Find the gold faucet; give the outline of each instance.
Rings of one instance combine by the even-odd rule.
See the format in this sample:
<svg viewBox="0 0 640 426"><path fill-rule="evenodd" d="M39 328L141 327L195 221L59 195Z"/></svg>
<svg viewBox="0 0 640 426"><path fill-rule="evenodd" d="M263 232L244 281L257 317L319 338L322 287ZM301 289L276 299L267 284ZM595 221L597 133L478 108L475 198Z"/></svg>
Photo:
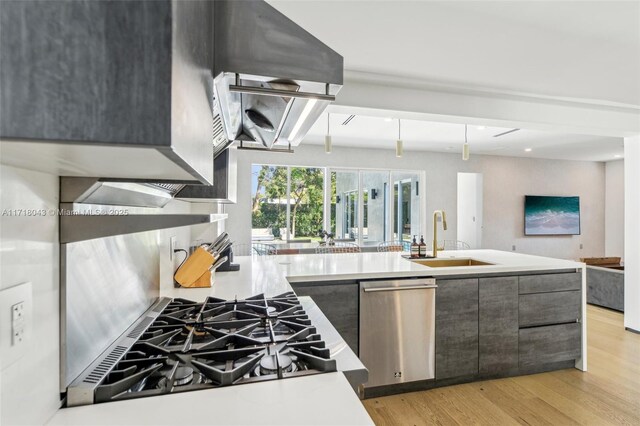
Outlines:
<svg viewBox="0 0 640 426"><path fill-rule="evenodd" d="M439 214L442 220L443 230L447 230L446 216L444 210L435 210L433 214L433 249L432 256L436 259L438 250L444 250L444 247L440 248L438 247L437 236L437 219Z"/></svg>

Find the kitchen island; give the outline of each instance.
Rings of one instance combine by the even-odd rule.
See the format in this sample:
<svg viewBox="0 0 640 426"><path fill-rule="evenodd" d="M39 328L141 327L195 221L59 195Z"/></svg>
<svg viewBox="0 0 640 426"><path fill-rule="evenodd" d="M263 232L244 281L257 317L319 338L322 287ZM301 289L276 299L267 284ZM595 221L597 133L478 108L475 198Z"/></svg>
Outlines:
<svg viewBox="0 0 640 426"><path fill-rule="evenodd" d="M354 351L358 352L357 325L348 325L358 320L358 282L365 280L400 279L432 277L438 282L436 313L449 295L454 301L473 296L479 300L468 316L476 315L475 328L482 329L477 317L484 315L487 322L506 321L511 333L522 335L522 346L512 341L512 351L529 348L533 351L521 356L533 360L540 355L534 349L554 342L535 341L545 339L545 335L535 336L535 332L547 331L552 334L564 328L572 328L572 339L580 338L580 354L575 360L575 367L586 372L586 296L585 263L493 250L440 251L437 259L472 259L480 264L468 266L429 267L407 259L397 252L380 253L306 254L257 257L237 257L235 261L241 264L240 272L217 272L214 287L202 289L176 289L167 286L163 295L200 300L210 295L222 298L241 298L260 293L273 296L293 289L300 296L311 296ZM486 311L491 304L495 305L492 309L502 309L509 318L492 318ZM486 377L501 376L500 372L490 368ZM573 316L574 325L567 326L566 315ZM522 372L538 371L533 364ZM544 326L563 325L552 329L534 328ZM506 299L511 303L510 311L503 306ZM493 348L499 350L502 346L499 341ZM485 330L497 334L505 330ZM570 306L574 310L566 311L564 306ZM480 310L480 299L485 308ZM448 319L441 317L442 324Z"/></svg>
<svg viewBox="0 0 640 426"><path fill-rule="evenodd" d="M167 413L177 404L184 407L208 406L223 416L211 415L212 411L194 411L188 422L217 424L268 423L270 417L281 424L373 424L342 371L358 370L354 354L358 352L358 282L376 279L435 278L438 288L436 292L436 378L425 388L475 380L572 367L586 370L586 312L584 263L490 250L439 252L439 258L473 259L487 264L466 266L428 267L403 258L400 253L307 254L260 257L236 257L235 262L240 264L240 271L215 273L215 282L211 288L174 288L171 283L162 283L161 296L201 301L210 296L226 299L240 299L262 293L269 297L295 290L308 313L322 310L318 327L337 361L339 372L153 398L147 398L60 410L50 424L119 423L119 412L142 410L147 411L162 407L149 423L140 418L139 423L169 424L174 419ZM544 316L559 314L555 308L547 309L548 303L574 304L577 295L578 322L549 325ZM235 402L247 399L257 402L256 409L234 414ZM282 418L262 415L270 407L281 407L288 415ZM331 406L332 410L316 410L321 399L323 406ZM553 342L554 336L560 336L561 342ZM326 317L332 322L323 326ZM262 392L270 396L262 399Z"/></svg>

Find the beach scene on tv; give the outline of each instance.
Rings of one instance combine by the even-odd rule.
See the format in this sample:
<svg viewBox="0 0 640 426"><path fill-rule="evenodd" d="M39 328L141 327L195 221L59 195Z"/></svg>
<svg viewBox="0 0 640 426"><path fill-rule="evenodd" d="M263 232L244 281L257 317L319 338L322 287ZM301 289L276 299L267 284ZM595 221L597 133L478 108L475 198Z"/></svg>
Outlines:
<svg viewBox="0 0 640 426"><path fill-rule="evenodd" d="M569 197L543 196L525 196L525 235L580 235L580 214L579 197L575 196Z"/></svg>

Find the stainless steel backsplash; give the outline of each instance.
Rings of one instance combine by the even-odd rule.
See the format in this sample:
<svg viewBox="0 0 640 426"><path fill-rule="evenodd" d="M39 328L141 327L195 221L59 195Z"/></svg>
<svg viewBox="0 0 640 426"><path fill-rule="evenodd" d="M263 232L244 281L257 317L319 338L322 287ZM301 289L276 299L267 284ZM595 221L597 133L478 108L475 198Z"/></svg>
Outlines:
<svg viewBox="0 0 640 426"><path fill-rule="evenodd" d="M158 298L160 277L159 233L154 231L123 235L61 245L61 389L65 390L69 383L76 377L139 317Z"/></svg>

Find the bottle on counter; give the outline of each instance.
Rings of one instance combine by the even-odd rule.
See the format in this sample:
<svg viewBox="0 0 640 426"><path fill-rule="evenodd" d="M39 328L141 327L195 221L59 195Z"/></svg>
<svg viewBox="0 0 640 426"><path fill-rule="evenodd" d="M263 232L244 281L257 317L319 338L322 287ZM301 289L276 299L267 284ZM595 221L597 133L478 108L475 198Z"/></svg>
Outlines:
<svg viewBox="0 0 640 426"><path fill-rule="evenodd" d="M426 257L426 249L427 247L423 237L421 234L420 241L418 247L419 253L419 257Z"/></svg>
<svg viewBox="0 0 640 426"><path fill-rule="evenodd" d="M419 258L419 246L416 240L416 236L414 234L413 239L413 240L410 247L410 257L413 258Z"/></svg>

